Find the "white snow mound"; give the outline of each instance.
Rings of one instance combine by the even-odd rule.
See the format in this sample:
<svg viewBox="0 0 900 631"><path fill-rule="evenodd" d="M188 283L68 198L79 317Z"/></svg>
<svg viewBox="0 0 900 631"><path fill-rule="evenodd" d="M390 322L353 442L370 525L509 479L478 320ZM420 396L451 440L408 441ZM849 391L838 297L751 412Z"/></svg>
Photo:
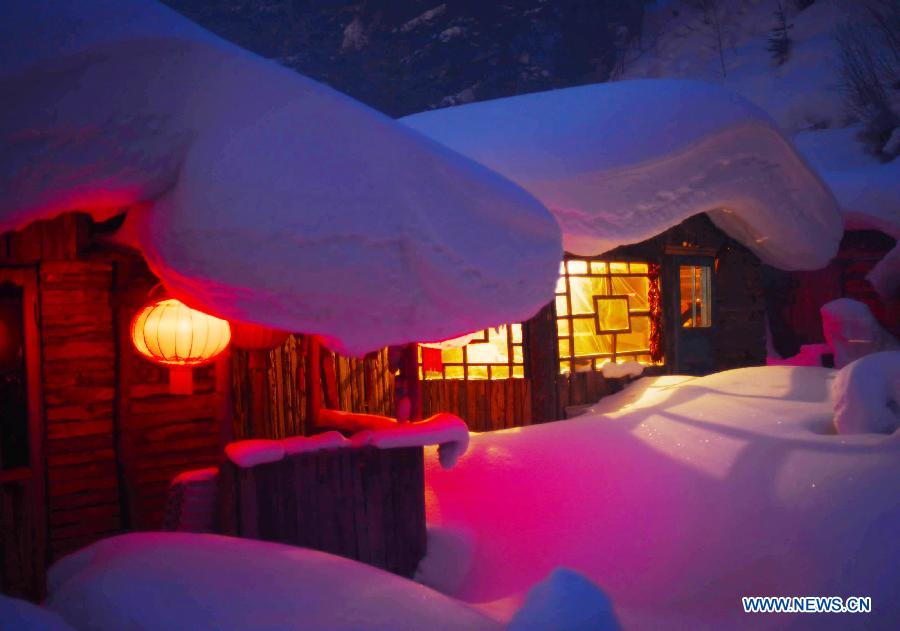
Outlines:
<svg viewBox="0 0 900 631"><path fill-rule="evenodd" d="M824 266L836 252L844 227L833 195L764 112L740 97L720 87L698 81L644 80L582 86L471 104L417 114L401 119L405 124L507 176L533 194L554 213L562 228L565 250L578 254L595 255L621 245L643 241L697 213L706 212L719 227L759 255L766 262L785 269L814 269Z"/></svg>
<svg viewBox="0 0 900 631"><path fill-rule="evenodd" d="M56 614L24 600L13 598L0 594L0 631L74 631L72 627L65 623L60 616Z"/></svg>
<svg viewBox="0 0 900 631"><path fill-rule="evenodd" d="M729 629L782 629L808 625L817 629L894 628L900 616L900 583L894 579L900 563L900 501L900 433L839 435L833 432L834 411L830 391L836 371L824 368L771 366L733 370L703 377L669 376L640 378L619 393L603 398L588 415L565 421L472 435L469 450L453 470L445 471L431 458L426 459L427 516L430 526L467 530L472 541L465 580L449 594L473 603L502 603L508 616L529 590L559 566L571 568L603 587L624 629L690 629L694 631ZM741 595L793 596L810 594L871 595L874 611L862 617L852 614L749 616L741 609Z"/></svg>
<svg viewBox="0 0 900 631"><path fill-rule="evenodd" d="M501 626L470 607L409 580L357 562L316 551L273 543L212 535L176 533L138 533L104 539L57 562L50 570L48 608L60 614L75 628L98 631L132 629L168 631L175 629L218 629L232 631L266 629L332 631L371 630L395 631L428 629L459 630L499 630Z"/></svg>
<svg viewBox="0 0 900 631"><path fill-rule="evenodd" d="M892 433L900 429L900 351L888 351L868 355L852 362L839 371L832 385L832 396L834 403L834 426L839 434L872 433Z"/></svg>
<svg viewBox="0 0 900 631"><path fill-rule="evenodd" d="M880 325L866 304L849 298L842 298L828 302L820 308L824 337L834 354L834 367L842 368L855 360L870 354L890 350L900 350L900 345L894 337Z"/></svg>
<svg viewBox="0 0 900 631"><path fill-rule="evenodd" d="M566 568L556 568L548 578L531 589L523 606L515 615L507 627L508 631L618 631L620 627L615 615L611 601L592 581L576 571Z"/></svg>
<svg viewBox="0 0 900 631"><path fill-rule="evenodd" d="M356 354L398 343L449 338L500 323L525 320L552 298L561 251L559 228L550 213L530 195L504 178L335 91L213 36L161 4L136 0L84 0L76 3L35 0L5 6L0 38L0 233L67 211L83 210L101 219L129 208L121 239L139 248L175 298L220 317L324 336L334 348Z"/></svg>

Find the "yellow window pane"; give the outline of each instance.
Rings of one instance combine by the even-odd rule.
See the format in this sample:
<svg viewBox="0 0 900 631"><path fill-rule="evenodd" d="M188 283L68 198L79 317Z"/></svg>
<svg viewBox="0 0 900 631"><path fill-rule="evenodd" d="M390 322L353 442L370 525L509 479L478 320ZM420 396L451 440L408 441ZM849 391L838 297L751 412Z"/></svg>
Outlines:
<svg viewBox="0 0 900 631"><path fill-rule="evenodd" d="M469 363L508 363L508 351L506 343L505 336L501 338L492 337L490 342L486 343L470 343L467 347L467 355Z"/></svg>
<svg viewBox="0 0 900 631"><path fill-rule="evenodd" d="M567 361L561 361L560 364L560 374L569 374L571 371L571 362Z"/></svg>
<svg viewBox="0 0 900 631"><path fill-rule="evenodd" d="M649 351L650 329L650 319L646 316L633 316L631 319L632 332L628 333L622 333L617 335L617 353L622 352Z"/></svg>
<svg viewBox="0 0 900 631"><path fill-rule="evenodd" d="M555 292L557 294L564 295L566 291L566 281L564 276L560 276L557 281Z"/></svg>
<svg viewBox="0 0 900 631"><path fill-rule="evenodd" d="M561 276L562 275L565 274L566 270L565 263L564 261L560 263L560 268L559 272Z"/></svg>
<svg viewBox="0 0 900 631"><path fill-rule="evenodd" d="M612 352L612 335L597 335L594 322L590 319L578 319L572 321L574 342L574 356L592 355Z"/></svg>
<svg viewBox="0 0 900 631"><path fill-rule="evenodd" d="M561 336L569 336L569 320L565 318L557 318L557 324L558 334Z"/></svg>
<svg viewBox="0 0 900 631"><path fill-rule="evenodd" d="M609 267L610 273L619 274L628 273L628 263L624 262L610 262Z"/></svg>
<svg viewBox="0 0 900 631"><path fill-rule="evenodd" d="M567 300L565 296L558 296L556 299L556 311L558 315L568 315L568 311Z"/></svg>
<svg viewBox="0 0 900 631"><path fill-rule="evenodd" d="M686 328L695 327L711 327L710 306L710 266L681 266L679 270L680 312L680 319L682 326Z"/></svg>
<svg viewBox="0 0 900 631"><path fill-rule="evenodd" d="M594 313L594 306L593 297L596 295L608 295L609 293L606 278L588 277L570 277L571 302L573 314L586 315Z"/></svg>
<svg viewBox="0 0 900 631"><path fill-rule="evenodd" d="M458 348L444 349L441 353L442 362L446 364L447 363L463 363L463 347Z"/></svg>
<svg viewBox="0 0 900 631"><path fill-rule="evenodd" d="M468 368L468 378L471 380L486 380L488 377L488 370L486 366L471 366L471 364Z"/></svg>
<svg viewBox="0 0 900 631"><path fill-rule="evenodd" d="M597 308L598 328L602 331L620 331L629 329L629 307L627 298L615 297L601 297L596 300Z"/></svg>
<svg viewBox="0 0 900 631"><path fill-rule="evenodd" d="M512 342L517 343L522 343L522 324L512 324L510 328L512 337Z"/></svg>
<svg viewBox="0 0 900 631"><path fill-rule="evenodd" d="M513 377L516 378L524 378L524 367L522 366L514 366L513 369Z"/></svg>
<svg viewBox="0 0 900 631"><path fill-rule="evenodd" d="M606 262L602 261L591 261L590 265L591 273L596 274L604 274L608 273L608 267Z"/></svg>
<svg viewBox="0 0 900 631"><path fill-rule="evenodd" d="M632 273L646 274L649 273L648 263L642 263L630 262L629 266Z"/></svg>
<svg viewBox="0 0 900 631"><path fill-rule="evenodd" d="M523 364L523 351L522 346L513 346L513 364Z"/></svg>
<svg viewBox="0 0 900 631"><path fill-rule="evenodd" d="M447 379L464 379L464 371L462 366L445 366L445 373Z"/></svg>
<svg viewBox="0 0 900 631"><path fill-rule="evenodd" d="M571 357L571 350L570 343L568 339L559 339L559 356L562 358Z"/></svg>
<svg viewBox="0 0 900 631"><path fill-rule="evenodd" d="M569 274L588 274L588 262L584 260L570 260L567 262L567 266Z"/></svg>
<svg viewBox="0 0 900 631"><path fill-rule="evenodd" d="M492 366L490 370L491 374L491 379L509 379L509 366Z"/></svg>
<svg viewBox="0 0 900 631"><path fill-rule="evenodd" d="M649 310L649 279L646 277L638 277L612 277L612 294L617 295L625 295L629 296L629 306L630 310Z"/></svg>

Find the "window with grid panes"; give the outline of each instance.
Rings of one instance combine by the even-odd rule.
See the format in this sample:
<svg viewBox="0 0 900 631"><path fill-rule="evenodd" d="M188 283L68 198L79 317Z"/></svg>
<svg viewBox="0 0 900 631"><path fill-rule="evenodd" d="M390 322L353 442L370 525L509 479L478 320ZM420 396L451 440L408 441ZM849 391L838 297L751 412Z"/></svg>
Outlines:
<svg viewBox="0 0 900 631"><path fill-rule="evenodd" d="M455 348L433 349L419 347L419 358L420 376L427 380L439 379L492 380L524 377L524 362L521 324L503 325L484 330L464 345ZM430 361L424 356L429 353L439 353L440 361Z"/></svg>
<svg viewBox="0 0 900 631"><path fill-rule="evenodd" d="M610 261L581 257L567 257L561 266L556 292L557 327L561 373L597 370L608 362L636 361L648 365L654 364L650 354L651 326L649 265L643 262Z"/></svg>

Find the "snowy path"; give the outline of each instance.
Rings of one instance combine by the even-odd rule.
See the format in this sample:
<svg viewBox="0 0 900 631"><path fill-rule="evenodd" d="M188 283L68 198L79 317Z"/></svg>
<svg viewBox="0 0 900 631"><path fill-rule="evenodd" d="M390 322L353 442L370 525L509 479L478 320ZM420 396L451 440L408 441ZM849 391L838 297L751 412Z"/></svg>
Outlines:
<svg viewBox="0 0 900 631"><path fill-rule="evenodd" d="M443 471L429 454L427 474L428 517L432 526L444 527L444 541L425 567L426 580L465 601L487 604L496 615L509 615L531 585L545 578L555 566L566 565L591 577L611 596L625 628L727 628L749 626L766 628L884 626L900 617L900 547L896 533L900 518L900 434L843 436L827 433L833 416L828 391L835 372L820 368L766 367L730 371L702 378L666 377L645 379L596 406L590 415L575 420L473 436L469 451L452 471ZM744 615L740 595L871 595L875 604L870 616L831 616ZM465 554L467 534L473 554Z"/></svg>

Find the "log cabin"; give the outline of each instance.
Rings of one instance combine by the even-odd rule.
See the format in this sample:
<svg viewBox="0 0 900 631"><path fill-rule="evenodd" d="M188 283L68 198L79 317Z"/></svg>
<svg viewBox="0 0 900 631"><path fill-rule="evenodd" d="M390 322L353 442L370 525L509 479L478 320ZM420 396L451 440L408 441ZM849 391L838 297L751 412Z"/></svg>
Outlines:
<svg viewBox="0 0 900 631"><path fill-rule="evenodd" d="M94 540L124 531L158 529L162 525L171 481L184 471L221 466L224 447L231 441L254 438L277 439L334 429L332 409L391 418L396 412L398 374L405 383L403 395L414 389L412 419L449 411L463 418L473 431L486 431L566 418L568 408L590 403L621 388L624 378L604 376L603 364L630 361L642 365L646 374L675 373L700 374L766 362L765 268L754 254L699 215L646 241L589 257L567 255L561 265L555 299L526 322L505 324L477 333L457 348L406 347L382 350L357 359L330 352L315 336L280 334L267 346L228 347L215 361L192 370L189 389L177 384L178 373L145 358L132 341L132 320L159 292L159 282L138 252L112 244L107 237L119 227L120 219L97 223L85 214L70 213L0 236L0 314L3 414L0 430L0 586L5 593L38 598L43 592L45 566ZM855 265L852 252L832 265ZM846 244L861 240L848 234Z"/></svg>

